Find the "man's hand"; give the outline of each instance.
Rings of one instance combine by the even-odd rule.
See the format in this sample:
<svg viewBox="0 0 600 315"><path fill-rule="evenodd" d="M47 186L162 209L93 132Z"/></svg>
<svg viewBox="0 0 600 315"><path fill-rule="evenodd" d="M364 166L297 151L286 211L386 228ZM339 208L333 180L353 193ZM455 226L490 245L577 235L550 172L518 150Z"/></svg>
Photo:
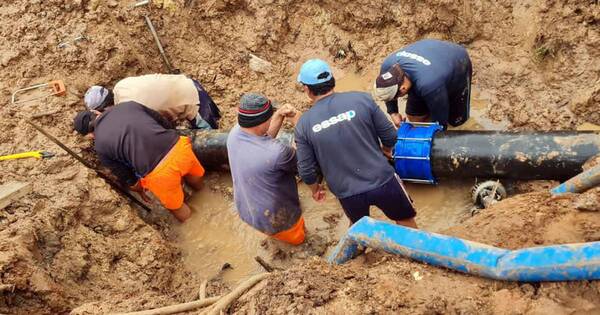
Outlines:
<svg viewBox="0 0 600 315"><path fill-rule="evenodd" d="M130 185L130 190L137 192L139 194L143 201L148 202L152 201L151 200L150 197L147 196L145 190L141 185L141 183L138 179L138 181L135 185L131 186Z"/></svg>
<svg viewBox="0 0 600 315"><path fill-rule="evenodd" d="M318 202L323 202L326 198L326 193L323 187L323 185L319 184L313 184L315 185L311 185L312 195L313 199Z"/></svg>
<svg viewBox="0 0 600 315"><path fill-rule="evenodd" d="M291 118L295 116L297 112L295 108L288 104L285 104L279 108L275 113L275 115L278 115L285 118Z"/></svg>
<svg viewBox="0 0 600 315"><path fill-rule="evenodd" d="M390 115L395 126L398 128L400 125L404 120L404 119L401 114L397 113L392 113Z"/></svg>
<svg viewBox="0 0 600 315"><path fill-rule="evenodd" d="M282 125L285 118L290 118L294 126L299 116L299 112L297 116L297 112L290 104L285 104L279 108L273 115L273 119L272 119L268 130L267 135L273 138L276 138Z"/></svg>

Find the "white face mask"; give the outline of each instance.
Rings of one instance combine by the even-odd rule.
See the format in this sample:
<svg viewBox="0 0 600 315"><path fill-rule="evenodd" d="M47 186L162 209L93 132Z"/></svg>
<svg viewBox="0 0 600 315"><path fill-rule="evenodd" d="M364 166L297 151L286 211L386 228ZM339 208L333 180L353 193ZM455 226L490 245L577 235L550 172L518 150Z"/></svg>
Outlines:
<svg viewBox="0 0 600 315"><path fill-rule="evenodd" d="M392 101L398 92L399 87L397 84L387 87L381 88L377 88L375 83L374 86L374 97L376 100L383 101Z"/></svg>

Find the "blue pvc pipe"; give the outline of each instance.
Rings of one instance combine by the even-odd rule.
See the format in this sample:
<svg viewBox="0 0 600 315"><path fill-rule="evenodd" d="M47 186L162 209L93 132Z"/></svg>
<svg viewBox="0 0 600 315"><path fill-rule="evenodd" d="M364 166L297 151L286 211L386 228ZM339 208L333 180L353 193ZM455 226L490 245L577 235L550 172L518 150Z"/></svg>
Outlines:
<svg viewBox="0 0 600 315"><path fill-rule="evenodd" d="M404 227L364 217L353 225L337 246L329 258L330 263L341 264L351 259L356 255L359 245L383 250L387 252L404 256L426 263L492 279L530 282L553 281L588 280L600 279L600 242L539 247L516 250L507 250L457 238Z"/></svg>
<svg viewBox="0 0 600 315"><path fill-rule="evenodd" d="M596 186L600 184L600 164L588 170L583 172L561 184L553 188L550 192L554 195L559 195L567 193L579 193Z"/></svg>

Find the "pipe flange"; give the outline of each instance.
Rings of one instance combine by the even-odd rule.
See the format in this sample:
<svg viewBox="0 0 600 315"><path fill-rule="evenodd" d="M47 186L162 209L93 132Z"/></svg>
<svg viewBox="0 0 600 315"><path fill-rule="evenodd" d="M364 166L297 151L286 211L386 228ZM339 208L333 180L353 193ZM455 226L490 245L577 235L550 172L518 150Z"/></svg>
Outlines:
<svg viewBox="0 0 600 315"><path fill-rule="evenodd" d="M486 208L495 203L507 197L507 192L503 185L498 181L490 180L478 183L473 186L471 195L473 203L480 208Z"/></svg>

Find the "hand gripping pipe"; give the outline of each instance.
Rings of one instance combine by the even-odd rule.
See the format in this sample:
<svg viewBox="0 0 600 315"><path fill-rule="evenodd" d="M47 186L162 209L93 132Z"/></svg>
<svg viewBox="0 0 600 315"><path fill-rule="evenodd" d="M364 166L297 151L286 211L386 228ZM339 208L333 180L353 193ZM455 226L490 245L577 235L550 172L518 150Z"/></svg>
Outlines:
<svg viewBox="0 0 600 315"><path fill-rule="evenodd" d="M530 282L553 281L590 280L600 279L600 242L559 245L512 250L498 248L457 238L405 227L364 217L357 222L350 228L329 257L329 263L341 264L353 258L357 253L358 245L377 249L381 249L389 253L396 254L429 264L483 277L500 280Z"/></svg>

